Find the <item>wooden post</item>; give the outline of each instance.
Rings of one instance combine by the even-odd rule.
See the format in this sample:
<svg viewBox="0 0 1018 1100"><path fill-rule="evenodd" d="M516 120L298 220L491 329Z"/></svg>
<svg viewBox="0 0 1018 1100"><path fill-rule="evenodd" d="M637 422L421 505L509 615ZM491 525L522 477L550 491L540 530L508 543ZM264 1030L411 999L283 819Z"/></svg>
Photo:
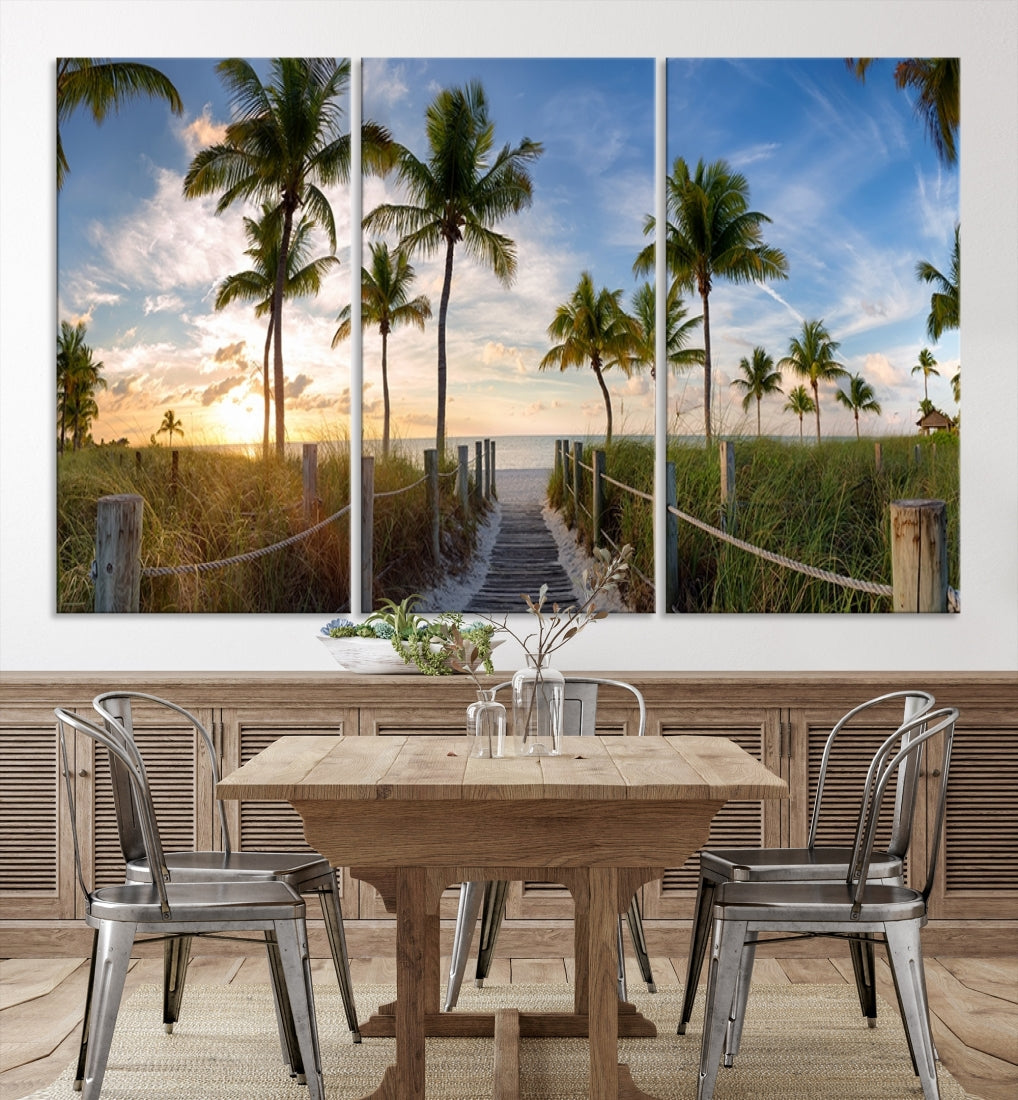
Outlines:
<svg viewBox="0 0 1018 1100"><path fill-rule="evenodd" d="M554 471L555 475L559 475L562 469L562 442L560 439L556 439L554 443Z"/></svg>
<svg viewBox="0 0 1018 1100"><path fill-rule="evenodd" d="M918 443L914 445L913 453L914 465L917 467L921 465L921 447Z"/></svg>
<svg viewBox="0 0 1018 1100"><path fill-rule="evenodd" d="M479 506L483 498L483 442L478 439L475 443L475 480L474 495L475 503Z"/></svg>
<svg viewBox="0 0 1018 1100"><path fill-rule="evenodd" d="M468 445L458 445L457 450L458 461L457 470L457 491L464 516L468 515L469 497L469 450Z"/></svg>
<svg viewBox="0 0 1018 1100"><path fill-rule="evenodd" d="M135 450L135 463L136 469L140 471L142 464L142 452L139 450Z"/></svg>
<svg viewBox="0 0 1018 1100"><path fill-rule="evenodd" d="M497 498L496 475L497 466L496 455L496 440L490 440L490 491L491 497Z"/></svg>
<svg viewBox="0 0 1018 1100"><path fill-rule="evenodd" d="M947 593L948 583L946 524L946 504L941 500L898 500L890 504L893 607L893 612L946 613L948 609Z"/></svg>
<svg viewBox="0 0 1018 1100"><path fill-rule="evenodd" d="M592 519L592 546L599 546L601 541L601 531L604 503L604 489L602 480L605 470L605 451L596 448L593 452L592 499L591 505Z"/></svg>
<svg viewBox="0 0 1018 1100"><path fill-rule="evenodd" d="M170 493L171 497L175 498L177 493L179 469L179 450L173 449L171 455L171 466Z"/></svg>
<svg viewBox="0 0 1018 1100"><path fill-rule="evenodd" d="M361 612L373 611L373 520L374 488L374 456L363 455L361 462Z"/></svg>
<svg viewBox="0 0 1018 1100"><path fill-rule="evenodd" d="M666 509L665 524L665 612L673 610L678 598L679 565L678 550L678 517ZM666 487L666 507L677 507L677 498L675 468L674 462L667 462L665 475Z"/></svg>
<svg viewBox="0 0 1018 1100"><path fill-rule="evenodd" d="M302 499L304 520L306 524L317 522L318 516L318 494L317 485L318 463L318 443L304 443L302 447Z"/></svg>
<svg viewBox="0 0 1018 1100"><path fill-rule="evenodd" d="M94 609L96 613L137 613L140 607L141 549L143 514L143 498L134 494L119 494L101 497L97 503L95 558L96 577Z"/></svg>
<svg viewBox="0 0 1018 1100"><path fill-rule="evenodd" d="M736 523L736 475L734 442L729 441L721 441L719 449L721 484L722 528L730 533L734 534Z"/></svg>
<svg viewBox="0 0 1018 1100"><path fill-rule="evenodd" d="M570 461L570 455L569 444L567 440L562 440L563 474L563 493L564 499L568 499L572 479Z"/></svg>
<svg viewBox="0 0 1018 1100"><path fill-rule="evenodd" d="M878 476L882 471L882 445L879 441L874 444L875 450L875 469Z"/></svg>
<svg viewBox="0 0 1018 1100"><path fill-rule="evenodd" d="M430 514L432 561L438 563L440 559L440 511L438 465L438 454L437 449L427 449L424 453L424 465L426 480L427 507Z"/></svg>
<svg viewBox="0 0 1018 1100"><path fill-rule="evenodd" d="M581 517L582 483L583 474L582 465L583 445L581 441L575 441L573 449L573 489L575 526L580 529Z"/></svg>
<svg viewBox="0 0 1018 1100"><path fill-rule="evenodd" d="M486 438L483 442L484 450L484 496L485 500L491 500L491 440Z"/></svg>

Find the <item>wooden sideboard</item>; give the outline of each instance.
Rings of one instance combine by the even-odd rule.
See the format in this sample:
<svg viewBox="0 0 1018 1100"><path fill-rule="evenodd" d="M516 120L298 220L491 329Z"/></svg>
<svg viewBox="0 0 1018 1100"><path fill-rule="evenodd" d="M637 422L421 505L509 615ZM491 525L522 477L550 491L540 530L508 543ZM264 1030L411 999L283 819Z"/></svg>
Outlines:
<svg viewBox="0 0 1018 1100"><path fill-rule="evenodd" d="M717 735L731 737L790 782L788 802L728 804L715 821L710 842L724 845L804 844L820 753L830 725L855 704L890 690L920 686L961 711L955 742L944 843L927 933L928 949L942 954L987 955L1013 950L1018 912L1018 676L1010 673L697 673L644 672L624 674L646 696L648 736ZM4 673L0 693L0 956L86 955L91 934L81 919L82 901L75 877L52 707L59 705L90 714L93 695L117 688L147 691L170 698L198 715L213 735L226 773L284 734L340 731L348 735L458 734L474 692L465 677L356 676L338 670L318 673ZM211 778L184 724L140 710L137 719L167 847L212 847ZM98 883L123 880L106 761L85 737L76 743L72 768L86 871ZM544 883L513 884L498 951L553 958L571 954L571 900L564 888ZM695 859L643 890L645 923L651 955L684 955L695 892ZM275 803L228 804L234 846L256 849L304 846L300 821L288 806ZM393 920L373 889L343 874L343 906L352 955L384 954L393 951ZM855 826L854 792L868 757L864 738L844 774L830 783L824 803L829 837ZM596 728L600 734L635 735L636 715L625 694L602 688ZM921 792L913 860L927 843L927 802ZM443 902L443 937L451 937L457 891L449 890ZM313 948L325 950L319 921L311 922ZM935 754L927 770L939 773ZM224 943L216 950L244 950Z"/></svg>

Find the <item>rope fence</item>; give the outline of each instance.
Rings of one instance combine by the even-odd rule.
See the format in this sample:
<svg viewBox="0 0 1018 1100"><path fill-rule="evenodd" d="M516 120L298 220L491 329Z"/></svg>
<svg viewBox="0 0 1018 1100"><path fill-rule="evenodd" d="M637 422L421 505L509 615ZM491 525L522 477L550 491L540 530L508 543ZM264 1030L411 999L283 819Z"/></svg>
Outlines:
<svg viewBox="0 0 1018 1100"><path fill-rule="evenodd" d="M944 503L937 501L892 501L892 584L863 580L801 562L782 554L764 549L680 510L671 498L666 502L666 516L680 520L723 542L769 562L817 580L891 600L895 611L960 611L961 593L947 584L946 523ZM573 505L575 517L582 513L591 520L593 545L607 544L616 552L621 548L603 528L604 486L609 484L634 497L655 504L654 496L611 477L604 471L605 451L595 449L593 463L584 463L580 441L555 440L555 470L562 473L565 490ZM733 517L735 474L734 446L729 442L721 443L721 477L723 524ZM666 542L666 606L673 607L678 583L677 527L670 522ZM584 506L580 470L591 474L590 509ZM674 467L669 462L667 477L669 497L674 496ZM631 569L652 589L655 582L631 563ZM920 563L916 546L921 540L927 549L924 561Z"/></svg>

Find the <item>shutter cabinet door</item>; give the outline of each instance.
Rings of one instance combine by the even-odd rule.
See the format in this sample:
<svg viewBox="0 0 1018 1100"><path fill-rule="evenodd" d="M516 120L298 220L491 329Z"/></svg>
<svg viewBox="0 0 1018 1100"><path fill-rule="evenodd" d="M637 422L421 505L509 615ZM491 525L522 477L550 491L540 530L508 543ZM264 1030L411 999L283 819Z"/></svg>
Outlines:
<svg viewBox="0 0 1018 1100"><path fill-rule="evenodd" d="M943 836L929 908L930 918L962 919L1013 919L1018 911L1018 718L1018 713L1000 714L962 706L957 724L951 761ZM926 778L928 795L927 844L931 836L942 760L936 755L930 759ZM919 868L917 851L916 873L925 877L925 867Z"/></svg>
<svg viewBox="0 0 1018 1100"><path fill-rule="evenodd" d="M727 737L775 772L780 772L781 714L780 710L717 708L708 713L691 710L685 713L680 710L648 716L648 729L668 737L688 735ZM779 843L782 803L758 801L730 802L723 806L712 822L707 844L716 847L754 847L775 845ZM699 876L699 854L694 852L682 867L668 868L660 883L647 883L643 893L644 916L651 918L689 918L693 915Z"/></svg>
<svg viewBox="0 0 1018 1100"><path fill-rule="evenodd" d="M7 919L73 918L78 890L75 878L64 782L61 772L59 744L53 710L5 708L0 733L0 817L4 823L0 836L0 918ZM75 767L73 738L69 744L72 772Z"/></svg>
<svg viewBox="0 0 1018 1100"><path fill-rule="evenodd" d="M238 768L281 737L288 736L334 734L356 735L358 730L358 714L356 709L342 708L326 710L288 706L284 708L232 708L221 711L221 732L223 748L223 775ZM305 840L302 821L289 803L275 801L229 800L225 802L232 844L235 850L308 852L312 850ZM357 891L344 868L339 876L344 917L357 917Z"/></svg>

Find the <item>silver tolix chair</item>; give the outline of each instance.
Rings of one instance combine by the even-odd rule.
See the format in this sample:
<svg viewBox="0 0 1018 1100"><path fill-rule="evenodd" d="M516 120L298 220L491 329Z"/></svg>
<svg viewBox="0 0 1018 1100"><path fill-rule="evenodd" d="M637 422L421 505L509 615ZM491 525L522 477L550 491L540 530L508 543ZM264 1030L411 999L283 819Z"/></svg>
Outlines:
<svg viewBox="0 0 1018 1100"><path fill-rule="evenodd" d="M885 944L914 1069L920 1080L925 1100L939 1100L935 1050L931 1033L920 932L927 920L927 902L932 889L943 826L952 745L958 710L944 707L908 721L885 741L873 758L867 776L847 873L842 883L727 881L716 890L713 905L713 933L697 1100L712 1100L720 1060L731 1067L739 1049L756 937L764 933L796 939L804 935L862 939L869 944L878 936ZM929 739L942 735L943 742L926 880L922 890L873 882L873 851L882 805L891 783L904 772L919 773Z"/></svg>
<svg viewBox="0 0 1018 1100"><path fill-rule="evenodd" d="M278 975L276 1016L290 1018L310 1100L323 1100L324 1092L308 951L304 901L287 884L275 880L186 883L173 883L165 860L144 764L134 744L120 731L103 729L62 708L55 708L77 874L85 899L86 922L94 931L92 962L81 1049L82 1060L73 1086L88 1100L99 1099L133 945L138 935L154 935L158 937L233 936L240 932L259 932L266 936ZM149 880L89 890L83 875L67 741L68 729L106 748L123 782L129 787L134 823L141 838L147 863L154 871ZM290 1058L287 1043L283 1042L283 1059Z"/></svg>
<svg viewBox="0 0 1018 1100"><path fill-rule="evenodd" d="M222 800L215 799L221 851L179 851L163 853L172 882L281 881L300 894L318 893L348 1025L355 1043L361 1040L356 1012L335 870L318 852L233 851ZM189 723L206 753L214 787L221 777L217 752L210 734L194 714L166 699L143 692L115 691L98 695L92 703L108 731L122 731L133 743L135 736L135 717L132 702L166 709ZM111 761L111 775L120 844L126 862L126 882L150 882L151 872L130 794L130 779ZM191 944L188 936L166 938L164 949L164 1027L170 1032L179 1017ZM303 1072L290 1021L285 1011L278 1025L288 1044L292 1071L299 1079ZM274 964L275 954L269 949L270 971L278 992L281 977Z"/></svg>
<svg viewBox="0 0 1018 1100"><path fill-rule="evenodd" d="M445 1011L451 1011L456 1005L468 959L474 927L480 912L481 924L475 978L475 984L480 988L490 969L496 940L502 922L509 883L505 881L470 881L461 884L445 1005ZM619 688L632 694L637 705L639 715L637 735L644 736L646 729L646 706L641 691L626 682L603 678L565 677L563 717L563 730L566 735L594 735L599 686ZM638 896L634 896L625 915L642 979L651 993L656 991L649 960ZM626 983L622 934L622 920L620 916L618 939L618 990L621 1001L626 999ZM510 687L512 682L506 681L495 686L496 693Z"/></svg>
<svg viewBox="0 0 1018 1100"><path fill-rule="evenodd" d="M843 880L853 853L849 846L818 846L817 840L823 806L824 788L832 753L836 754L839 736L852 737L857 719L881 721L876 712L896 703L903 707L903 722L922 716L936 704L933 695L921 690L903 690L887 693L856 706L838 721L827 737L822 756L806 848L703 849L700 855L698 892L687 965L683 1003L677 1033L684 1034L692 1012L710 934L715 893L722 884L731 881L768 882L781 881L837 882ZM904 857L909 845L917 784L918 764L913 758L898 776L891 834L885 851L872 853L870 872L876 882L903 885ZM873 945L862 938L850 941L851 955L861 1009L872 1028L876 1022L876 999ZM887 728L888 734L898 723L896 718Z"/></svg>

